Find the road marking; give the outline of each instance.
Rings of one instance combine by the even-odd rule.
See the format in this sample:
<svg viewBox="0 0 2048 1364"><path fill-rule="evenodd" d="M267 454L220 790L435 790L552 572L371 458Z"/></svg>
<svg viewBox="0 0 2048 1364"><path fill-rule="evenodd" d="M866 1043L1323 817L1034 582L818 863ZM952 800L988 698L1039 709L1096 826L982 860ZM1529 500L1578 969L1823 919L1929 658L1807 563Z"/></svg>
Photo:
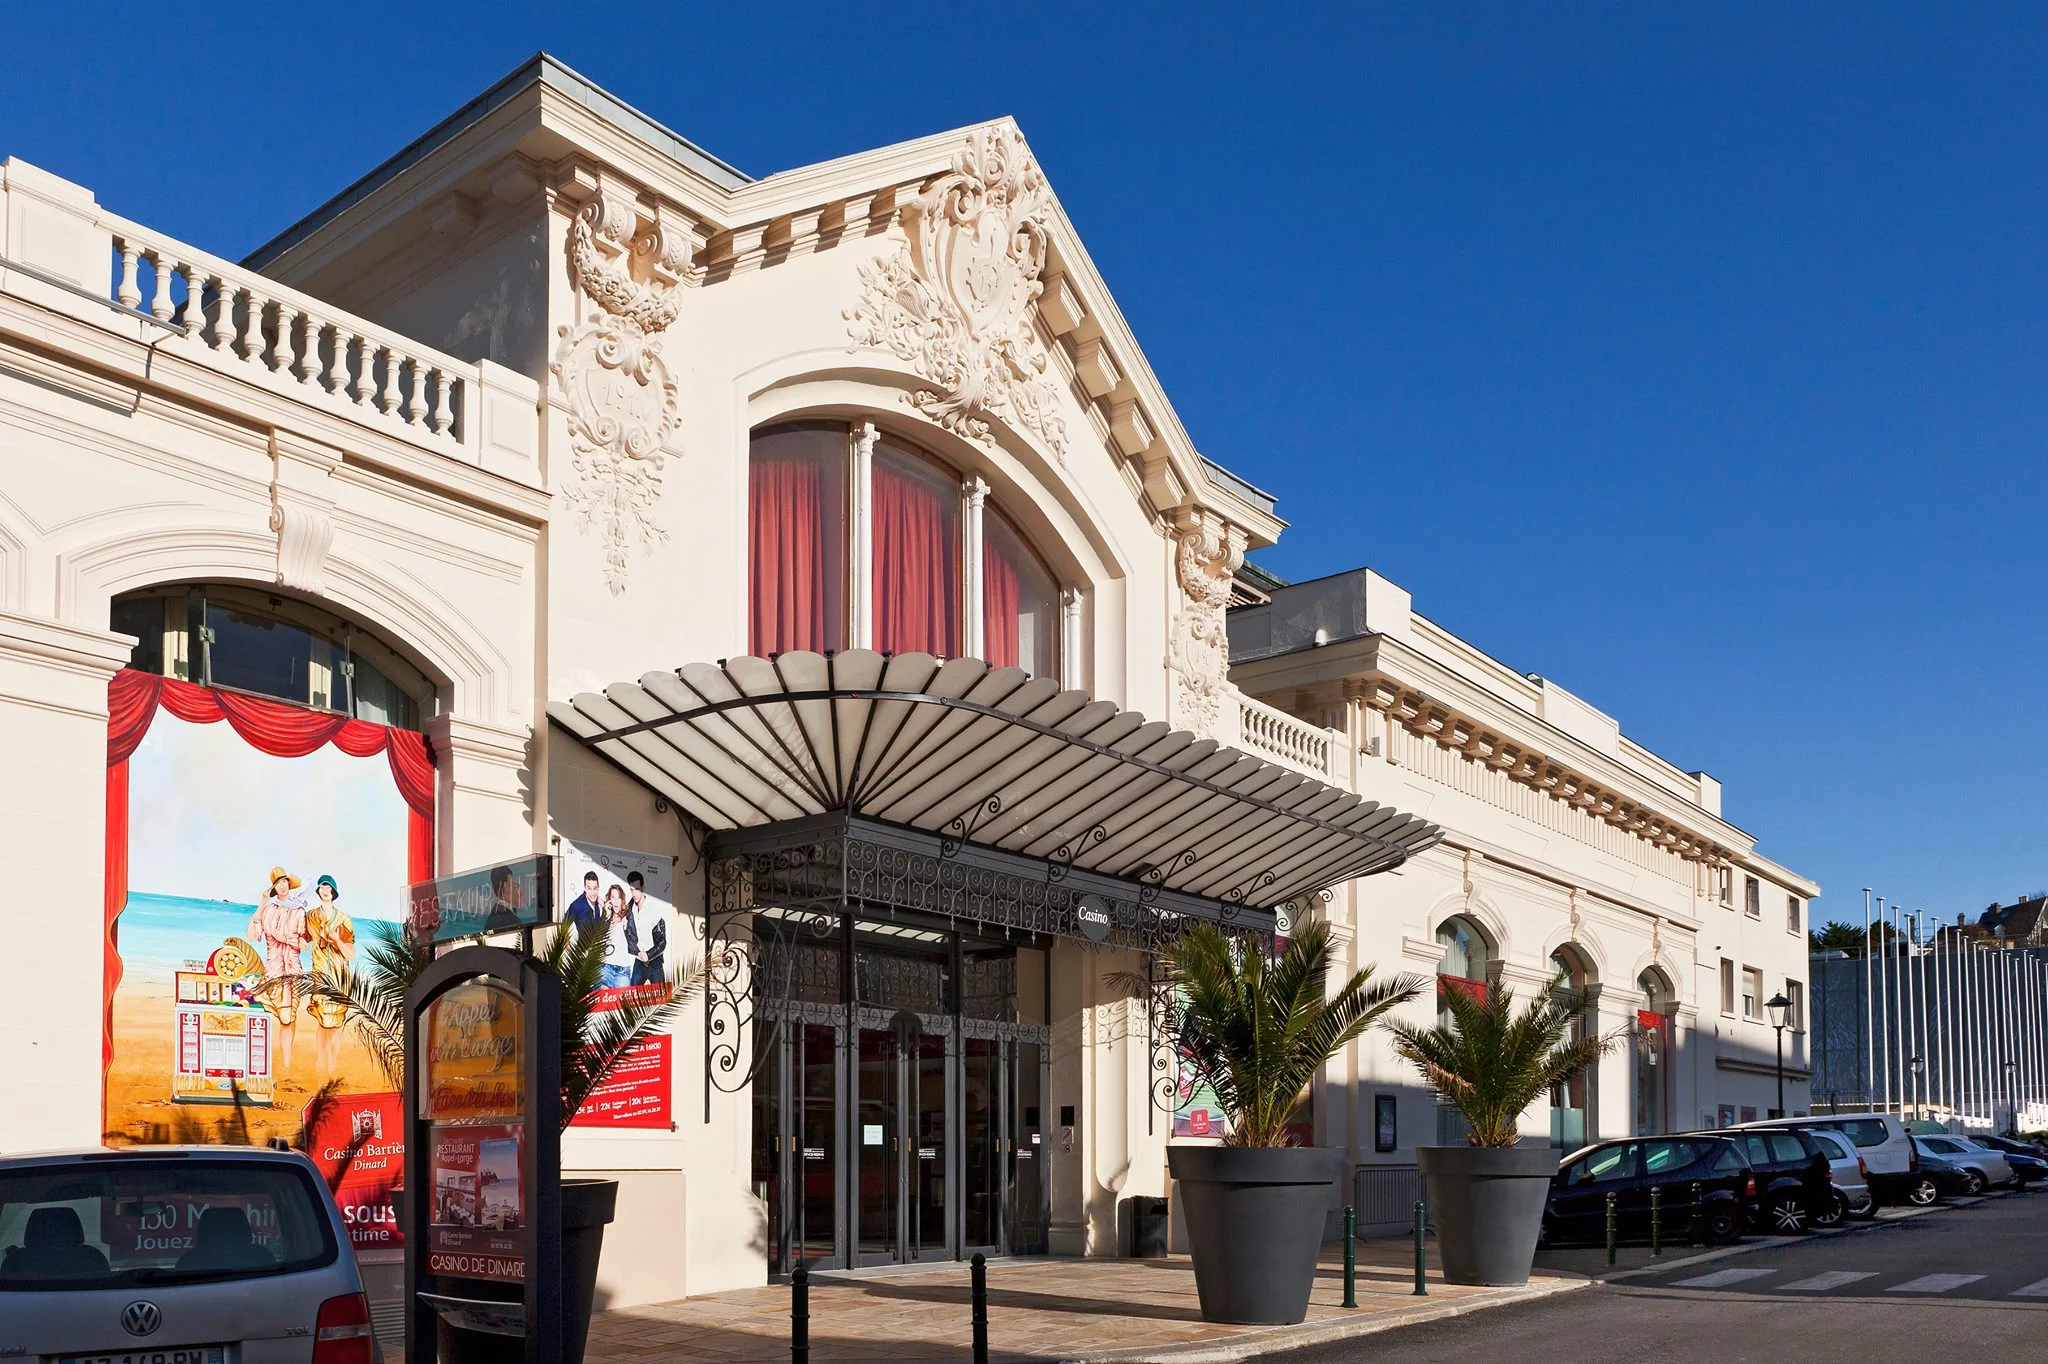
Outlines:
<svg viewBox="0 0 2048 1364"><path fill-rule="evenodd" d="M1987 1276L1979 1274L1930 1274L1893 1286L1885 1291L1892 1293L1912 1293L1935 1294L1946 1293L1964 1285L1978 1281Z"/></svg>
<svg viewBox="0 0 2048 1364"><path fill-rule="evenodd" d="M1875 1272L1831 1271L1781 1286L1778 1291L1789 1292L1827 1292L1866 1279L1877 1276Z"/></svg>
<svg viewBox="0 0 2048 1364"><path fill-rule="evenodd" d="M2048 1298L2048 1279L2044 1279L2013 1291L2009 1296L2032 1297L2039 1297Z"/></svg>
<svg viewBox="0 0 2048 1364"><path fill-rule="evenodd" d="M1752 1269L1736 1268L1718 1271L1676 1282L1668 1286L1692 1288L1719 1288L1776 1273L1773 1269Z"/></svg>

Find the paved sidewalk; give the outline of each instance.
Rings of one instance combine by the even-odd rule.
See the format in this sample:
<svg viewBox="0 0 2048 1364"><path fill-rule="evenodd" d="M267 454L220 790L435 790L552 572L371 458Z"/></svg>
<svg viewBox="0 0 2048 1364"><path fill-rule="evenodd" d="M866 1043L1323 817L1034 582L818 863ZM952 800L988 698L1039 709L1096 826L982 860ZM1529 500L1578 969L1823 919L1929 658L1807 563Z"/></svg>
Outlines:
<svg viewBox="0 0 2048 1364"><path fill-rule="evenodd" d="M1202 1322L1190 1260L1046 1259L995 1261L989 1267L991 1360L1170 1360L1185 1364L1238 1359L1408 1324L1584 1285L1583 1275L1541 1271L1526 1290L1448 1287L1431 1268L1428 1297L1414 1297L1410 1243L1380 1240L1359 1246L1358 1309L1342 1309L1341 1250L1326 1245L1307 1320L1291 1327L1233 1327ZM839 1361L948 1361L969 1359L971 1332L967 1265L950 1263L941 1267L876 1276L815 1275L811 1287L811 1360L818 1364ZM602 1313L591 1327L587 1364L785 1362L789 1357L790 1289L776 1285Z"/></svg>

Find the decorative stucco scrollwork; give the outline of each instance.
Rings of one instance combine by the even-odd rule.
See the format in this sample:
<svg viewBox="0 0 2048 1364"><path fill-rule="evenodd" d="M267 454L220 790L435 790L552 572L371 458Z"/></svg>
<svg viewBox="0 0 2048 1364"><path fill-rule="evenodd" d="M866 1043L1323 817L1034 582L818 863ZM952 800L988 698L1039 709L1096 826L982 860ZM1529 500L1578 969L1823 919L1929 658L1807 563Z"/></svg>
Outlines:
<svg viewBox="0 0 2048 1364"><path fill-rule="evenodd" d="M956 157L952 170L934 181L902 211L907 240L895 254L861 266L862 297L845 315L854 344L889 350L935 387L908 395L906 399L940 425L964 438L990 442L989 416L999 417L1037 435L1056 457L1064 458L1066 431L1057 409L1058 388L1047 375L1048 357L1033 331L1032 308L1042 291L1052 195L1045 179L1016 129L1004 123L976 130Z"/></svg>
<svg viewBox="0 0 2048 1364"><path fill-rule="evenodd" d="M1235 735L1220 731L1228 693L1228 641L1225 619L1234 574L1243 564L1246 539L1243 531L1207 513L1186 513L1176 534L1175 563L1182 598L1171 643L1171 660L1175 678L1176 722L1198 735L1229 742Z"/></svg>
<svg viewBox="0 0 2048 1364"><path fill-rule="evenodd" d="M607 181L590 198L571 225L567 246L571 275L581 292L602 311L574 327L563 326L552 370L569 415L572 460L562 487L564 502L605 543L605 582L614 595L626 590L630 551L649 549L668 537L656 516L665 461L681 425L678 392L661 352L661 334L675 319L679 303L677 284L687 253L681 228L660 215L643 231L635 199Z"/></svg>

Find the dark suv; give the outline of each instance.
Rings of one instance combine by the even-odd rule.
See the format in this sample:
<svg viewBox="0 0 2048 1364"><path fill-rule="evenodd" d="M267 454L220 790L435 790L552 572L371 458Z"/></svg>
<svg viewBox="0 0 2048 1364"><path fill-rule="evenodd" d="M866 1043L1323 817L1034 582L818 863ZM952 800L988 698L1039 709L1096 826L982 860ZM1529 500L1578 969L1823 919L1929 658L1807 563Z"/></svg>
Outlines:
<svg viewBox="0 0 2048 1364"><path fill-rule="evenodd" d="M1755 1221L1759 1229L1779 1234L1798 1234L1820 1221L1826 1222L1839 1205L1840 1197L1831 1180L1829 1153L1807 1132L1794 1128L1764 1127L1724 1131L1717 1135L1739 1142L1754 1173L1758 1186Z"/></svg>
<svg viewBox="0 0 2048 1364"><path fill-rule="evenodd" d="M1741 1145L1725 1136L1703 1134L1610 1141L1585 1148L1567 1157L1554 1177L1544 1214L1542 1234L1545 1244L1604 1240L1607 1195L1614 1194L1618 1240L1646 1240L1651 1234L1652 1189L1657 1190L1664 1238L1676 1241L1695 1237L1716 1245L1738 1240L1749 1222L1758 1184Z"/></svg>

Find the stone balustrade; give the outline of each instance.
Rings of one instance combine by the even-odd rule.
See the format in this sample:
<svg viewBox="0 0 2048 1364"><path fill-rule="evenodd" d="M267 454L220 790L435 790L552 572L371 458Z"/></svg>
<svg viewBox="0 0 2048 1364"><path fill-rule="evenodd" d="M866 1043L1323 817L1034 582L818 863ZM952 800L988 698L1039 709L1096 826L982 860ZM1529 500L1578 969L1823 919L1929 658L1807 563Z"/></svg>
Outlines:
<svg viewBox="0 0 2048 1364"><path fill-rule="evenodd" d="M1348 786L1348 769L1334 759L1342 756L1342 737L1335 731L1317 727L1248 696L1238 693L1239 746L1248 752L1340 786Z"/></svg>

